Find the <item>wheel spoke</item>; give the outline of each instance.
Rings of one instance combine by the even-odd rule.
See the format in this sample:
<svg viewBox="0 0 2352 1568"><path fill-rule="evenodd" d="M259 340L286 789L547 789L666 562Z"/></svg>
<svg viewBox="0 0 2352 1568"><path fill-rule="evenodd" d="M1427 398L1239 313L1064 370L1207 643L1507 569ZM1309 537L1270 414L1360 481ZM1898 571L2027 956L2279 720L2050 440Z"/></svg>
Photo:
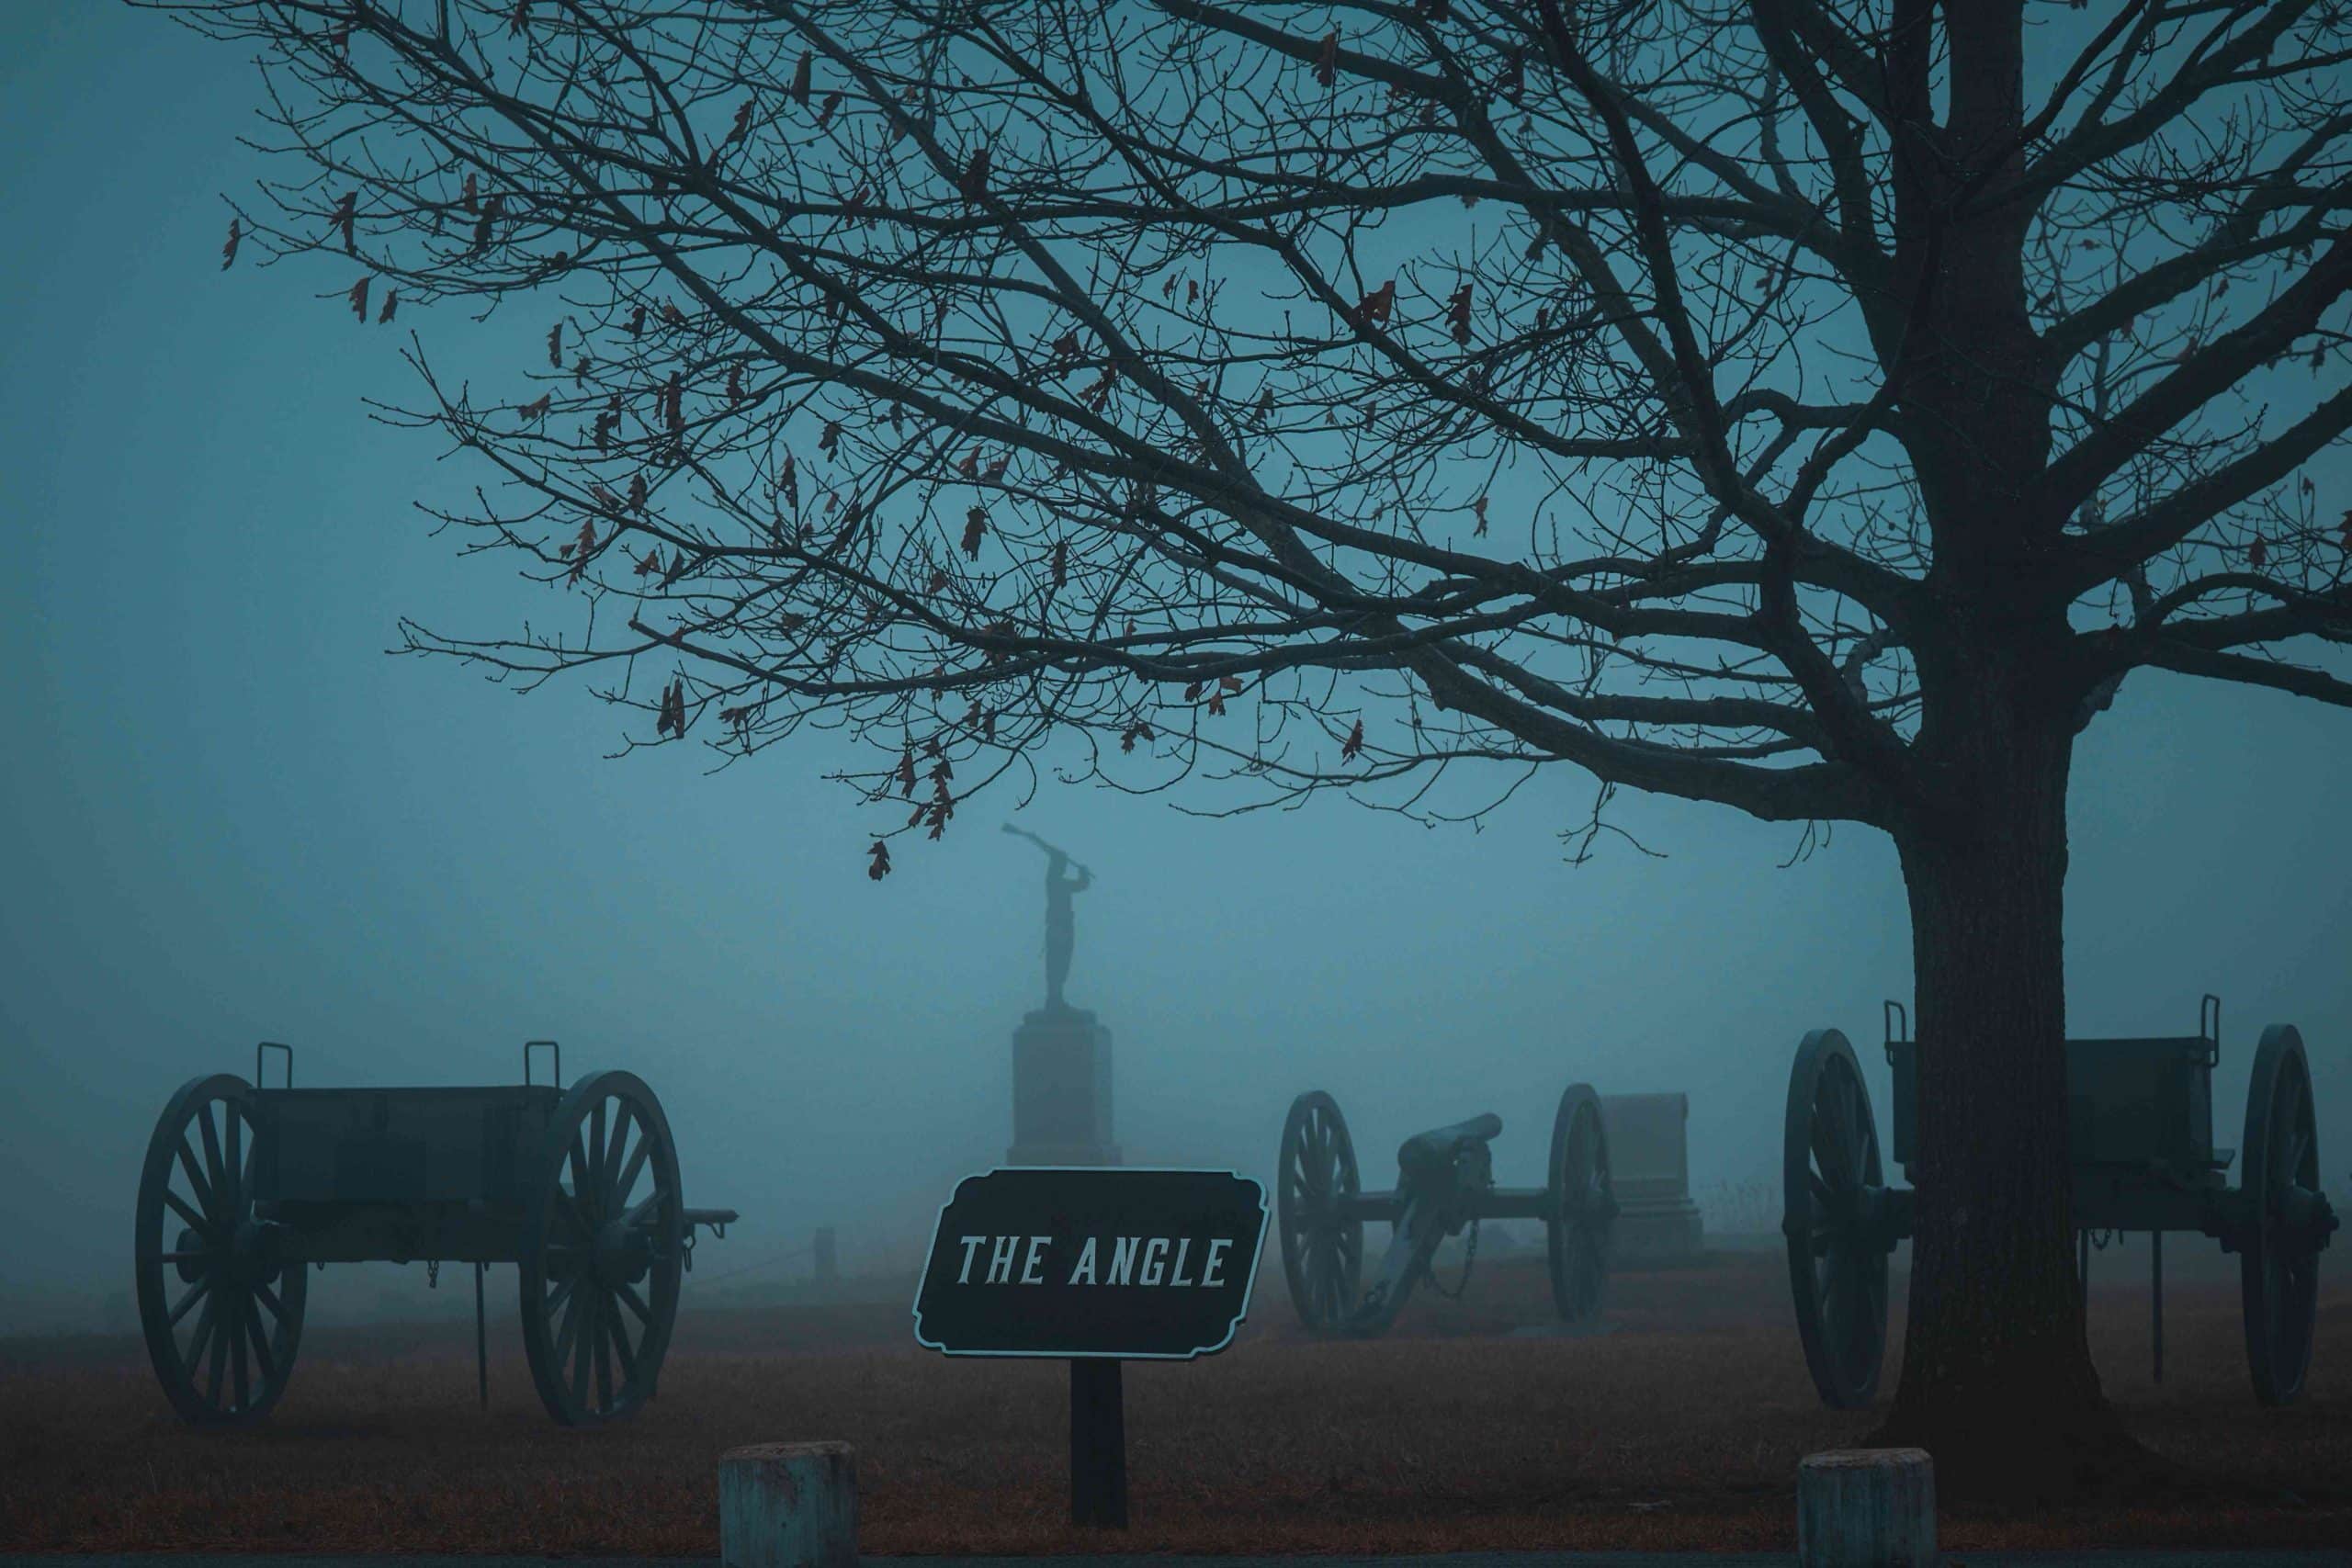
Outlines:
<svg viewBox="0 0 2352 1568"><path fill-rule="evenodd" d="M215 1198L211 1185L198 1169L195 1155L183 1134L176 1145L176 1154L179 1164L186 1175L199 1208L209 1214L217 1213Z"/></svg>
<svg viewBox="0 0 2352 1568"><path fill-rule="evenodd" d="M199 1275L168 1315L167 1326L175 1327L190 1309L207 1297L210 1290L211 1275Z"/></svg>
<svg viewBox="0 0 2352 1568"><path fill-rule="evenodd" d="M578 1331L583 1294L573 1288L576 1280L567 1280L563 1288L560 1310L560 1320L556 1337L554 1359L559 1367L571 1359L571 1354ZM558 1310L551 1301L549 1307L550 1316Z"/></svg>
<svg viewBox="0 0 2352 1568"><path fill-rule="evenodd" d="M543 1317L551 1319L563 1308L572 1296L580 1277L577 1272L563 1278L556 1289L548 1294L543 1310Z"/></svg>
<svg viewBox="0 0 2352 1568"><path fill-rule="evenodd" d="M254 1288L254 1293L257 1303L270 1314L273 1323L282 1325L286 1314L284 1305L277 1296L266 1283L256 1283ZM301 1267L299 1263L292 1266L298 1269Z"/></svg>
<svg viewBox="0 0 2352 1568"><path fill-rule="evenodd" d="M181 1365L191 1386L195 1383L199 1368L212 1341L216 1323L215 1300L208 1294Z"/></svg>
<svg viewBox="0 0 2352 1568"><path fill-rule="evenodd" d="M1825 1179L1835 1182L1842 1172L1843 1162L1835 1145L1836 1134L1824 1107L1817 1105L1811 1125L1811 1147L1815 1164Z"/></svg>
<svg viewBox="0 0 2352 1568"><path fill-rule="evenodd" d="M265 1389L276 1382L277 1374L275 1361L269 1348L268 1338L262 1323L258 1307L249 1295L245 1301L244 1316L256 1363Z"/></svg>
<svg viewBox="0 0 2352 1568"><path fill-rule="evenodd" d="M630 1284L624 1282L616 1287L615 1293L637 1316L640 1324L650 1327L650 1309Z"/></svg>
<svg viewBox="0 0 2352 1568"><path fill-rule="evenodd" d="M571 1199L586 1227L592 1231L602 1212L594 1205L592 1172L588 1153L579 1130L575 1128L572 1135L570 1157L572 1176Z"/></svg>
<svg viewBox="0 0 2352 1568"><path fill-rule="evenodd" d="M665 1201L668 1194L657 1187L656 1190L628 1212L623 1218L623 1225L633 1228L644 1224L648 1216Z"/></svg>
<svg viewBox="0 0 2352 1568"><path fill-rule="evenodd" d="M627 1321L616 1311L609 1319L608 1333L614 1357L619 1368L624 1388L636 1381L636 1353L628 1344Z"/></svg>
<svg viewBox="0 0 2352 1568"><path fill-rule="evenodd" d="M2292 1129L2286 1156L2280 1163L2280 1169L2286 1179L2286 1185L2294 1185L2299 1178L2303 1157L2310 1145L2310 1135L2307 1129L2299 1124Z"/></svg>
<svg viewBox="0 0 2352 1568"><path fill-rule="evenodd" d="M611 1202L615 1205L625 1202L633 1190L650 1156L651 1142L650 1129L641 1129L640 1134L626 1165L616 1179L611 1190Z"/></svg>
<svg viewBox="0 0 2352 1568"><path fill-rule="evenodd" d="M629 1132L636 1121L633 1108L628 1100L616 1100L611 1132L602 1160L602 1170L605 1178L608 1209L627 1198L628 1185L619 1176L621 1156L629 1147ZM647 1141L641 1135L638 1141L640 1150Z"/></svg>
<svg viewBox="0 0 2352 1568"><path fill-rule="evenodd" d="M228 1181L228 1171L222 1161L220 1142L212 1120L212 1102L207 1101L197 1108L193 1120L198 1124L205 1151L207 1168L209 1174L209 1188L217 1189L226 1188Z"/></svg>
<svg viewBox="0 0 2352 1568"><path fill-rule="evenodd" d="M576 1195L558 1186L550 1190L551 1213L576 1235L584 1238L593 1235L594 1227Z"/></svg>
<svg viewBox="0 0 2352 1568"><path fill-rule="evenodd" d="M591 1108L586 1152L590 1161L587 1170L589 1183L601 1198L604 1190L606 1119L606 1101L600 1097Z"/></svg>
<svg viewBox="0 0 2352 1568"><path fill-rule="evenodd" d="M223 1101L226 1142L226 1168L231 1177L231 1185L226 1199L229 1208L223 1219L232 1227L242 1216L245 1196L243 1176L243 1118L241 1107L232 1101Z"/></svg>
<svg viewBox="0 0 2352 1568"><path fill-rule="evenodd" d="M1815 1275L1817 1310L1825 1334L1834 1354L1841 1346L1841 1337L1838 1331L1840 1320L1838 1281L1843 1264L1843 1248L1833 1242L1831 1248L1824 1257L1822 1269Z"/></svg>
<svg viewBox="0 0 2352 1568"><path fill-rule="evenodd" d="M1838 1142L1845 1164L1843 1174L1847 1186L1859 1187L1862 1181L1864 1164L1862 1121L1858 1103L1858 1081L1850 1073L1839 1072L1836 1076L1838 1092Z"/></svg>
<svg viewBox="0 0 2352 1568"><path fill-rule="evenodd" d="M220 1235L220 1227L210 1219L190 1207L185 1200L167 1187L162 1192L163 1201L182 1217L190 1227L200 1235L218 1240Z"/></svg>

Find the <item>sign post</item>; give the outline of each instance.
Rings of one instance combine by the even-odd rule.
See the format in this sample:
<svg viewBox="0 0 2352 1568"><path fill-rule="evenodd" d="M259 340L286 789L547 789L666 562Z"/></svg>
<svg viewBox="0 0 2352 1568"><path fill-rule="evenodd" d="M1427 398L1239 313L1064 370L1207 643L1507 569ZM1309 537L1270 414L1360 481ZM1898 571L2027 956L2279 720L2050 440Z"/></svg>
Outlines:
<svg viewBox="0 0 2352 1568"><path fill-rule="evenodd" d="M1127 1517L1122 1361L1128 1359L1192 1359L1225 1348L1245 1317L1269 1213L1261 1186L1227 1171L1111 1168L1016 1168L966 1178L943 1209L914 1307L916 1338L924 1347L956 1356L1067 1359L1070 1364L1071 1519L1079 1527L1125 1528Z"/></svg>

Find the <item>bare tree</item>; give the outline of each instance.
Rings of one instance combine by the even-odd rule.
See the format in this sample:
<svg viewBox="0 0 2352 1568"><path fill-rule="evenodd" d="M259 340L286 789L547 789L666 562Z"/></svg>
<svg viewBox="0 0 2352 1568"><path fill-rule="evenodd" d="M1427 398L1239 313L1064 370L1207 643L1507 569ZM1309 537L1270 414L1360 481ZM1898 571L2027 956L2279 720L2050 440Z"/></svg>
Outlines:
<svg viewBox="0 0 2352 1568"><path fill-rule="evenodd" d="M879 749L859 785L899 812L866 852L882 876L895 832L942 834L965 795L1060 737L1122 788L1218 773L1258 802L1332 786L1415 810L1436 774L1475 761L1505 789L1544 764L1787 823L1866 822L1894 836L1913 912L1923 1117L1911 1315L1888 1438L1926 1440L1955 1481L2126 1452L2088 1359L2069 1247L2061 919L2074 739L2142 667L2352 703L2326 648L2352 632L2351 525L2324 513L2307 467L2346 430L2347 18L2336 0L2146 0L2026 12L2020 0L1746 0L1577 6L1573 0L1329 0L1313 6L1086 0L157 0L208 34L257 44L286 179L237 209L229 245L326 254L362 320L458 299L531 312L548 352L492 401L454 391L413 338L429 424L502 476L456 524L554 591L564 629L467 638L407 626L408 644L531 681L579 671L670 739L749 755L811 723L844 726Z"/></svg>

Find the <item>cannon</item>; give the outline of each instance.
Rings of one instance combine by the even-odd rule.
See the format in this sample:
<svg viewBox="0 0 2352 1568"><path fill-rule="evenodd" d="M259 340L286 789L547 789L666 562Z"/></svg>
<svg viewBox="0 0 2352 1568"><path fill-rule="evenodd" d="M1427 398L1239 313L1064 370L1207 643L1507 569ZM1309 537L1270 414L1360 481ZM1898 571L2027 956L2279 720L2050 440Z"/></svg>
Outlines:
<svg viewBox="0 0 2352 1568"><path fill-rule="evenodd" d="M1348 1127L1332 1096L1318 1090L1300 1095L1289 1109L1281 1138L1275 1188L1283 1272L1295 1312L1310 1332L1371 1337L1385 1331L1421 1280L1440 1290L1430 1267L1442 1240L1471 1229L1461 1289L1466 1284L1480 1220L1540 1219L1546 1227L1549 1276L1555 1306L1564 1320L1580 1322L1598 1313L1607 1275L1611 1234L1617 1213L1600 1102L1590 1087L1576 1083L1564 1092L1555 1113L1544 1188L1496 1188L1488 1145L1502 1130L1501 1119L1490 1113L1414 1135L1399 1146L1397 1183L1392 1191L1363 1191ZM1363 1229L1372 1221L1393 1226L1389 1247L1369 1289L1363 1288Z"/></svg>
<svg viewBox="0 0 2352 1568"><path fill-rule="evenodd" d="M525 1044L523 1083L484 1087L295 1089L291 1047L270 1042L257 1046L253 1081L226 1073L194 1077L170 1099L151 1137L136 1202L134 1259L139 1314L153 1368L175 1411L199 1426L238 1426L260 1420L284 1393L302 1337L308 1266L362 1261L425 1262L435 1284L442 1262L474 1264L479 1378L487 1403L483 1274L493 1262L518 1267L522 1333L536 1390L552 1417L569 1426L593 1426L628 1415L654 1394L698 1225L722 1235L735 1211L684 1207L675 1146L660 1102L644 1081L626 1071L591 1072L562 1090L559 1045L538 1040ZM281 1087L261 1087L266 1053L284 1055ZM533 1082L535 1053L550 1055L550 1080Z"/></svg>
<svg viewBox="0 0 2352 1568"><path fill-rule="evenodd" d="M2072 1211L2077 1233L2078 1278L2086 1283L2093 1233L2149 1233L2154 1375L2163 1381L2163 1237L2167 1231L2200 1232L2240 1258L2245 1337L2255 1394L2265 1405L2292 1403L2303 1391L2314 1330L2318 1257L2339 1223L2319 1186L2312 1087L2301 1036L2289 1024L2266 1028L2256 1046L2245 1112L2241 1184L2230 1188L2225 1174L2237 1151L2212 1146L2211 1077L2220 1056L2221 1001L2204 997L2196 1036L2065 1041ZM1824 1029L1803 1038L1791 1074L1784 1126L1784 1235L1804 1356L1822 1401L1838 1409L1867 1405L1877 1393L1886 1331L1888 1258L1914 1228L1914 1191L1884 1183L1876 1126L1854 1052L1840 1032ZM1917 1047L1900 1003L1885 1003L1885 1055L1893 1070L1893 1159L1910 1176L1917 1122Z"/></svg>

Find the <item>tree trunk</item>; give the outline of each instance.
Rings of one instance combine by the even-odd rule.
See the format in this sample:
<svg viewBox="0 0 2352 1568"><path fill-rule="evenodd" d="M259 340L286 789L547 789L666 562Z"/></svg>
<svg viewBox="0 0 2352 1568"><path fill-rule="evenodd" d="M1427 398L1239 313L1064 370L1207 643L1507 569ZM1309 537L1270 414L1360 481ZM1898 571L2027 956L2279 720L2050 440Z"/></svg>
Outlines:
<svg viewBox="0 0 2352 1568"><path fill-rule="evenodd" d="M2088 1351L2075 1259L2064 1065L2063 896L2067 865L2065 807L2072 728L1979 710L1943 770L1951 812L1897 831L1913 924L1918 1076L1913 1174L1917 1193L1908 1313L1899 1387L1889 1419L1872 1442L1927 1448L1948 1491L2006 1497L2069 1495L2137 1468L2137 1455L2105 1403Z"/></svg>

